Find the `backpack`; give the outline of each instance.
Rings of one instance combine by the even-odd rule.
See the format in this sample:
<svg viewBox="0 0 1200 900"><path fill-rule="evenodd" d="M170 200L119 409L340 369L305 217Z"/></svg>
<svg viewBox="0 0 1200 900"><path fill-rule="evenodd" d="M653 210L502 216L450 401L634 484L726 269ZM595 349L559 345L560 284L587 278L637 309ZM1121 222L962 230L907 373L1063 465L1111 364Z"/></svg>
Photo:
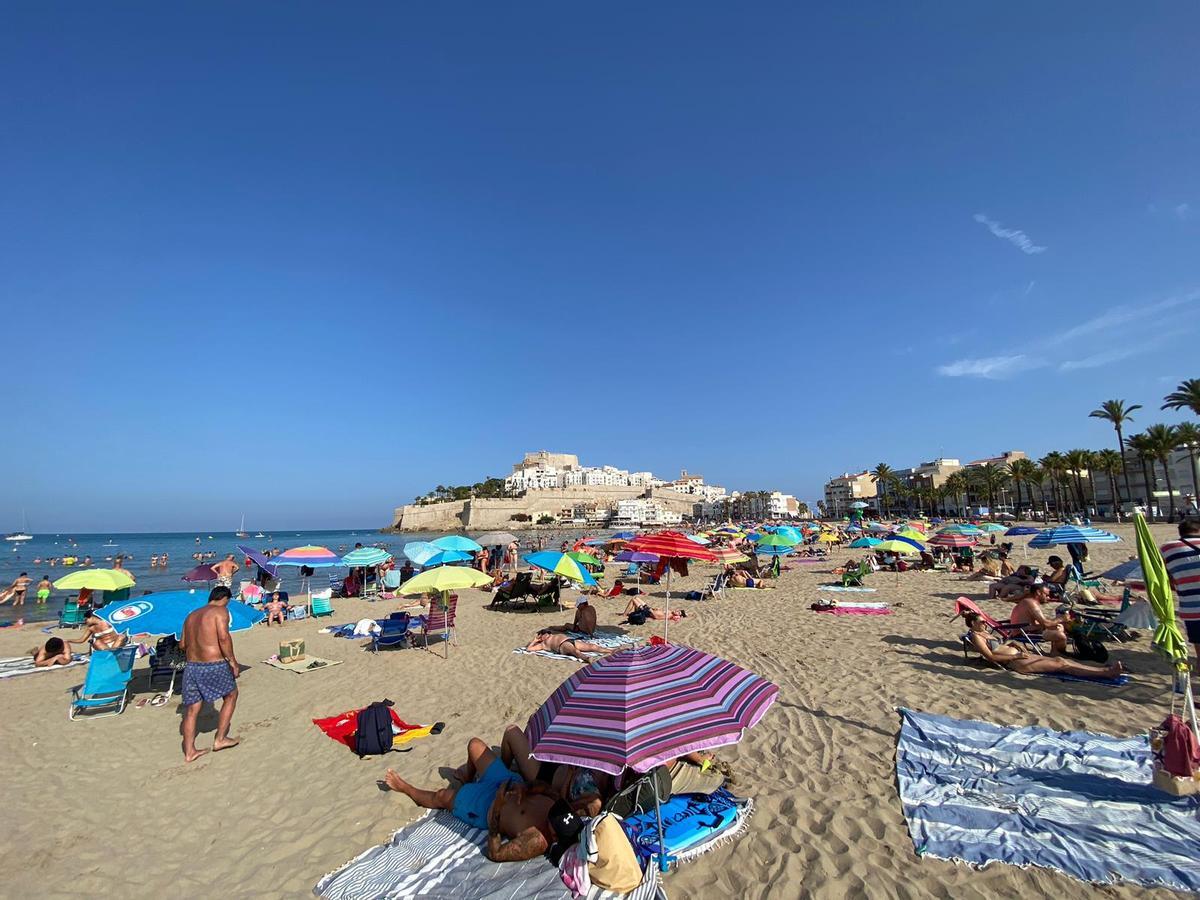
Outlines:
<svg viewBox="0 0 1200 900"><path fill-rule="evenodd" d="M1103 664L1107 662L1110 657L1106 647L1097 640L1077 635L1074 640L1076 658L1080 660L1094 662Z"/></svg>
<svg viewBox="0 0 1200 900"><path fill-rule="evenodd" d="M628 615L627 620L628 624L635 625L643 625L647 620L648 616L646 611L642 608L636 609Z"/></svg>
<svg viewBox="0 0 1200 900"><path fill-rule="evenodd" d="M392 701L386 699L371 704L359 711L356 718L355 751L360 758L369 755L380 755L392 751L394 735L390 709L393 705Z"/></svg>

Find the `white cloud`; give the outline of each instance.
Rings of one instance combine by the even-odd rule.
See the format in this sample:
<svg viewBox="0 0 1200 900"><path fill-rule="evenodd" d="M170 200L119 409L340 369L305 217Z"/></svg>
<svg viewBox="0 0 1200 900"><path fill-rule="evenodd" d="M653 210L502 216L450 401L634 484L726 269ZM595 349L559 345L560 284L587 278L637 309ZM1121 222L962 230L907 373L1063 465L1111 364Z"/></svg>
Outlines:
<svg viewBox="0 0 1200 900"><path fill-rule="evenodd" d="M975 221L985 225L993 235L1009 242L1027 254L1039 254L1046 251L1047 247L1038 245L1022 230L1005 228L998 222L981 213L976 213L973 217Z"/></svg>
<svg viewBox="0 0 1200 900"><path fill-rule="evenodd" d="M1058 366L1059 371L1067 372L1082 369L1095 368L1121 361L1148 351L1159 345L1162 342L1157 340L1098 353L1076 360L1065 361Z"/></svg>
<svg viewBox="0 0 1200 900"><path fill-rule="evenodd" d="M1192 209L1189 203L1184 202L1177 205L1173 208L1174 213L1177 218L1182 221L1188 220L1192 217L1193 213Z"/></svg>
<svg viewBox="0 0 1200 900"><path fill-rule="evenodd" d="M940 375L951 377L961 377L966 376L993 379L1005 378L1022 370L1040 365L1030 363L1024 354L961 359L949 364L939 366L937 370Z"/></svg>

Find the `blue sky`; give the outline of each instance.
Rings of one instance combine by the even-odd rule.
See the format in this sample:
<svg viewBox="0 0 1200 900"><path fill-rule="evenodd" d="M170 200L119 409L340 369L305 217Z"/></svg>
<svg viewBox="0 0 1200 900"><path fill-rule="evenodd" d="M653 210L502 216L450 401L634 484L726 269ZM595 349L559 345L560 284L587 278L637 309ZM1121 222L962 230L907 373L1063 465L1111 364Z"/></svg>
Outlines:
<svg viewBox="0 0 1200 900"><path fill-rule="evenodd" d="M1156 411L1163 394L1194 370L1200 307L1200 112L1195 79L1200 13L1187 4L860 4L846 11L784 4L326 4L39 4L9 4L0 38L0 168L0 285L7 349L0 527L16 527L23 506L36 530L216 528L237 519L270 528L384 525L393 506L433 486L503 473L527 448L575 451L586 461L673 474L681 466L736 489L780 488L813 499L827 475L857 466L1111 444L1111 431L1085 414L1111 396L1146 404L1137 424L1179 419Z"/></svg>

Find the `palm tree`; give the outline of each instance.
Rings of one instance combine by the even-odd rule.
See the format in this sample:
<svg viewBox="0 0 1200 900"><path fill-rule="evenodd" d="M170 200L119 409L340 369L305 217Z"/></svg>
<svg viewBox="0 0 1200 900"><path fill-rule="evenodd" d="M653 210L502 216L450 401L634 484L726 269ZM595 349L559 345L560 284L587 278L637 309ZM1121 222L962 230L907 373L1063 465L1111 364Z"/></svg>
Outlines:
<svg viewBox="0 0 1200 900"><path fill-rule="evenodd" d="M994 509L994 499L996 492L1000 490L1008 480L1008 474L1005 466L992 463L988 463L975 469L976 475L976 482L987 498L989 511Z"/></svg>
<svg viewBox="0 0 1200 900"><path fill-rule="evenodd" d="M1088 473L1090 480L1090 470L1093 463L1091 451L1084 449L1076 449L1067 452L1066 459L1074 479L1080 512L1086 514L1088 506L1086 493L1083 484L1084 472Z"/></svg>
<svg viewBox="0 0 1200 900"><path fill-rule="evenodd" d="M1037 467L1032 460L1024 459L1017 459L1008 464L1008 474L1015 487L1018 511L1022 505L1022 484L1030 484L1030 502L1032 506L1032 484L1036 479Z"/></svg>
<svg viewBox="0 0 1200 900"><path fill-rule="evenodd" d="M892 468L885 463L881 462L870 473L872 481L877 485L877 491L880 496L883 516L888 516L888 493L887 488L897 480Z"/></svg>
<svg viewBox="0 0 1200 900"><path fill-rule="evenodd" d="M1175 519L1176 508L1170 468L1170 456L1178 446L1179 442L1177 438L1175 425L1156 424L1147 428L1145 433L1150 443L1150 452L1163 468L1167 485L1169 505L1169 515L1171 520Z"/></svg>
<svg viewBox="0 0 1200 900"><path fill-rule="evenodd" d="M1176 426L1176 438L1178 442L1177 447L1186 450L1189 457L1193 487L1193 498L1200 503L1200 478L1198 478L1196 453L1200 445L1200 427L1193 423L1187 422Z"/></svg>
<svg viewBox="0 0 1200 900"><path fill-rule="evenodd" d="M960 501L963 494L967 493L969 489L968 478L965 471L960 470L955 472L948 476L944 484L953 500L954 509L957 516L961 511L961 505Z"/></svg>
<svg viewBox="0 0 1200 900"><path fill-rule="evenodd" d="M1119 509L1120 499L1117 482L1117 476L1123 472L1124 460L1123 455L1112 449L1106 449L1095 452L1094 457L1094 470L1105 473L1108 478L1111 492L1114 502L1114 510ZM1093 483L1093 497L1095 494L1095 487Z"/></svg>
<svg viewBox="0 0 1200 900"><path fill-rule="evenodd" d="M1180 383L1176 390L1165 397L1161 410L1171 409L1176 410L1187 408L1195 415L1200 416L1200 379L1189 379Z"/></svg>
<svg viewBox="0 0 1200 900"><path fill-rule="evenodd" d="M1051 482L1056 514L1063 516L1063 502L1061 494L1061 481L1067 470L1066 458L1061 452L1053 451L1044 456L1039 463Z"/></svg>
<svg viewBox="0 0 1200 900"><path fill-rule="evenodd" d="M1128 438L1128 445L1137 456L1142 468L1146 492L1145 505L1152 520L1156 518L1153 495L1157 488L1157 479L1153 464L1154 457L1152 443L1146 434L1138 434Z"/></svg>
<svg viewBox="0 0 1200 900"><path fill-rule="evenodd" d="M1126 405L1124 400L1107 400L1099 408L1090 412L1088 416L1106 420L1112 423L1118 438L1118 449L1124 462L1125 446L1123 431L1124 424L1132 421L1132 412L1141 408L1141 404ZM1130 485L1127 471L1123 462L1122 471L1127 497L1131 495ZM1116 501L1119 508L1120 501L1119 496Z"/></svg>

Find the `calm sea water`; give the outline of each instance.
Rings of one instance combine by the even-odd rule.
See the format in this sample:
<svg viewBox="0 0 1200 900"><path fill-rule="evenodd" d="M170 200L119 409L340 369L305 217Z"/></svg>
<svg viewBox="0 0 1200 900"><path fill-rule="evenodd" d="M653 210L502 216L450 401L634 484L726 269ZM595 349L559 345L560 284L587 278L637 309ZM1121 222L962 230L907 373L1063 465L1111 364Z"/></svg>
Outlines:
<svg viewBox="0 0 1200 900"><path fill-rule="evenodd" d="M342 555L360 542L366 546L380 545L402 559L402 548L407 542L435 539L439 533L380 534L376 529L355 530L265 532L263 537L238 538L230 532L136 533L53 535L35 535L33 540L18 543L2 542L0 549L0 584L5 588L24 570L36 583L45 574L53 581L75 570L61 564L50 568L46 561L50 557L78 556L80 569L84 558L90 555L93 567L111 567L115 555L125 556L124 566L134 575L137 583L131 594L188 588L181 576L199 563L191 557L196 552L217 554L207 562L214 562L233 552L240 566L244 560L235 547L240 544L257 549L283 549L306 545L320 545ZM22 615L28 621L57 619L64 601L76 591L55 591L46 605L39 608L34 601L34 588L31 584ZM556 549L560 541L580 534L576 531L540 531L521 534L523 549L540 541L543 546ZM279 571L287 590L298 588L298 568L286 567ZM168 568L150 568L151 557L165 553L169 556ZM0 624L16 619L10 603L0 606ZM345 569L330 569L325 571L345 574Z"/></svg>

